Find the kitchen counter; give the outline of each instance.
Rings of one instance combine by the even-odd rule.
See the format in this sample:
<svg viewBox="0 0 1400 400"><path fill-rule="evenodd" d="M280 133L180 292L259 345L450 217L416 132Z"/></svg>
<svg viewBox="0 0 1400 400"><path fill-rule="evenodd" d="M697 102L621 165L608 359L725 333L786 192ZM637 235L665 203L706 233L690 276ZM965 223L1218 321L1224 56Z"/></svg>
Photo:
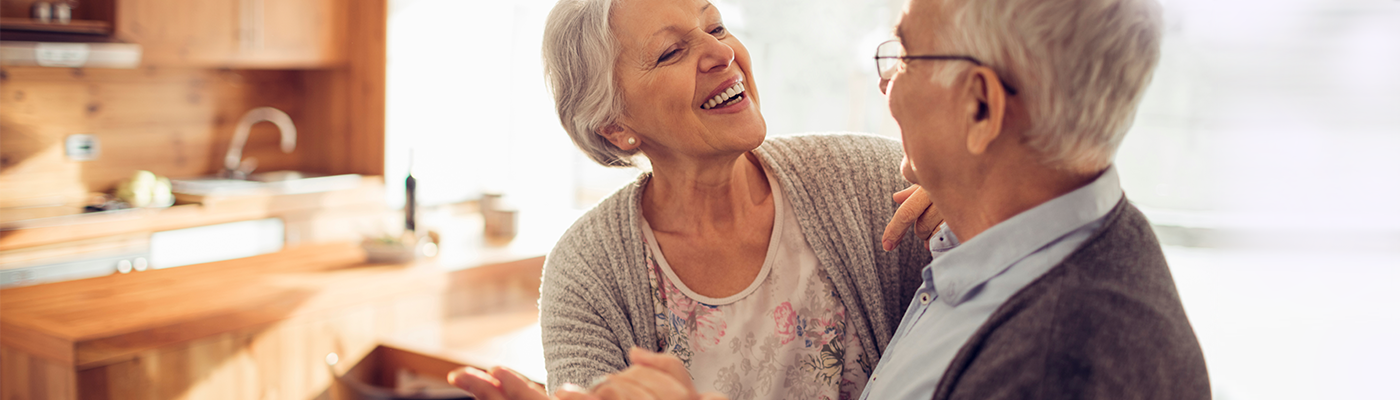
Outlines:
<svg viewBox="0 0 1400 400"><path fill-rule="evenodd" d="M272 254L177 268L9 289L0 292L0 343L83 369L121 361L141 351L220 333L263 325L294 317L375 300L410 291L443 291L447 283L432 264L364 265L363 251L353 244L339 243L295 248Z"/></svg>
<svg viewBox="0 0 1400 400"><path fill-rule="evenodd" d="M365 264L363 250L353 242L298 246L271 254L190 266L0 290L0 347L5 357L4 397L87 397L94 390L119 398L139 388L121 387L132 372L159 366L173 371L146 377L150 386L168 385L159 375L181 374L191 381L159 393L177 393L176 397L197 398L229 388L207 385L280 386L288 399L312 396L329 381L323 368L314 367L328 351L335 351L351 361L365 354L375 343L390 342L417 348L447 348L444 335L459 335L464 329L447 321L478 315L531 312L537 300L543 253L520 255L508 247L476 252L483 265L462 269L461 258L446 264L442 258L401 264ZM234 383L214 381L188 370L205 361L213 372L231 362L260 357L271 361L246 361L252 368L269 364L272 369ZM16 387L35 383L34 373L49 370L50 392L18 392ZM290 383L283 369L300 364L304 382ZM491 332L494 328L477 325L464 331ZM31 370L29 378L13 374L27 365ZM220 357L207 356L208 348L222 348Z"/></svg>

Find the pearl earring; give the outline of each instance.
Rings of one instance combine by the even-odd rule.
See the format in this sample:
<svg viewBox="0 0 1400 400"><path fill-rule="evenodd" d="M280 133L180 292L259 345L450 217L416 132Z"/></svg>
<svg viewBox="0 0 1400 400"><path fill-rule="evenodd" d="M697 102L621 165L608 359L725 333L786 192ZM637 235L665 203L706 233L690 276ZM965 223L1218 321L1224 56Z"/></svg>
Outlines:
<svg viewBox="0 0 1400 400"><path fill-rule="evenodd" d="M627 143L630 145L636 145L637 143L637 141L635 137L630 137L627 139Z"/></svg>

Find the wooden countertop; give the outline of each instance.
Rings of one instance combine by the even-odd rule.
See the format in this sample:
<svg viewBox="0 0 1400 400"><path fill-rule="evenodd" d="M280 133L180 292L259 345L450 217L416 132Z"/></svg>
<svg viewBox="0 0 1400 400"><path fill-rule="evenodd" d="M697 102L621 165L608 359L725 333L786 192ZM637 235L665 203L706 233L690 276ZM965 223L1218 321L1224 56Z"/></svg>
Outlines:
<svg viewBox="0 0 1400 400"><path fill-rule="evenodd" d="M378 205L383 197L384 184L381 176L366 176L359 187L334 191L283 195L256 195L198 198L202 203L176 205L168 208L132 209L97 213L75 214L25 220L0 220L0 251L19 249L114 235L141 232L145 233L272 217L292 211L347 206L368 203Z"/></svg>
<svg viewBox="0 0 1400 400"><path fill-rule="evenodd" d="M205 264L0 290L0 343L74 367L80 370L123 361L142 351L225 332L271 324L284 319L369 302L407 292L442 291L451 283L445 268L432 261L398 265L364 264L364 251L351 242L296 247L272 254Z"/></svg>

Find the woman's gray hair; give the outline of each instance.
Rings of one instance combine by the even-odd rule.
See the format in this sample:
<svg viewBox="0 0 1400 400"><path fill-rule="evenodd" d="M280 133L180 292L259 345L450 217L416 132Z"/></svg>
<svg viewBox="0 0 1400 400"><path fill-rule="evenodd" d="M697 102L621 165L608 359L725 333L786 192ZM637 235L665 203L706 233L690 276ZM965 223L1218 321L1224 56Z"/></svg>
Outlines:
<svg viewBox="0 0 1400 400"><path fill-rule="evenodd" d="M1136 110L1160 56L1162 21L1160 5L1154 0L945 0L944 7L951 21L938 36L950 52L969 54L987 63L1006 82L1017 89L1027 105L1032 126L1026 133L1030 146L1043 154L1046 163L1057 168L1082 172L1099 171L1109 165L1134 118Z"/></svg>
<svg viewBox="0 0 1400 400"><path fill-rule="evenodd" d="M615 0L560 0L547 17L543 40L543 58L546 81L554 96L560 122L575 144L593 160L605 166L633 166L630 156L637 152L619 149L597 133L598 129L614 123L624 110L621 93L614 81L614 66L621 48L613 34L609 22L610 12Z"/></svg>

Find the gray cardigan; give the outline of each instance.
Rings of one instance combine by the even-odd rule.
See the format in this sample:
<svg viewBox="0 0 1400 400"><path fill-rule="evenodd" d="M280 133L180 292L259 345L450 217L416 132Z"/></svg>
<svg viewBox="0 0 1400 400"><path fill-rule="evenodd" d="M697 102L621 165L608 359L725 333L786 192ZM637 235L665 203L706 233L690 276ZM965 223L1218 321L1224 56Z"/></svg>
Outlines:
<svg viewBox="0 0 1400 400"><path fill-rule="evenodd" d="M1203 354L1183 309L1161 248L1145 217L1124 198L1110 213L1104 226L1062 262L1012 296L990 316L956 354L931 397L935 400L962 399L1160 399L1165 400L1210 399L1211 393Z"/></svg>
<svg viewBox="0 0 1400 400"><path fill-rule="evenodd" d="M877 136L854 134L811 134L770 138L753 152L777 176L776 180L791 203L805 237L833 283L847 311L848 328L857 333L868 361L873 367L890 340L911 297L922 281L918 273L932 258L911 229L896 250L883 252L880 241L884 228L897 208L890 195L910 185L899 173L902 150L898 142ZM640 198L650 174L644 174L634 183L624 187L581 217L563 236L546 259L540 301L542 336L550 394L563 383L588 384L595 378L627 368L626 351L634 346L660 351L651 293L644 260L639 217Z"/></svg>

